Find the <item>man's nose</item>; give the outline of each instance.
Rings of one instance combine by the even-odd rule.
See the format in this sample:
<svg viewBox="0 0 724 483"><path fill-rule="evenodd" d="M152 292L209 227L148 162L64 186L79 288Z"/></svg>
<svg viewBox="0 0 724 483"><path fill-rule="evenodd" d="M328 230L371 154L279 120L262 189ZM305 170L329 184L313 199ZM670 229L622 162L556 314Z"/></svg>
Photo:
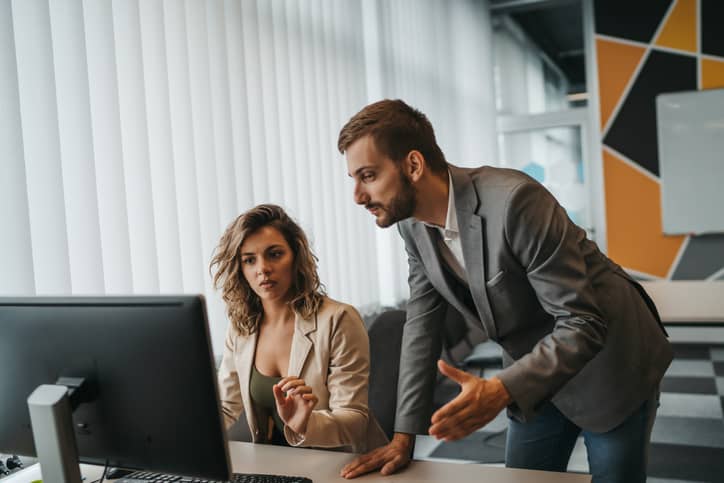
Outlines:
<svg viewBox="0 0 724 483"><path fill-rule="evenodd" d="M354 203L361 205L367 204L369 200L369 196L361 189L359 183L355 183L355 188L353 193Z"/></svg>

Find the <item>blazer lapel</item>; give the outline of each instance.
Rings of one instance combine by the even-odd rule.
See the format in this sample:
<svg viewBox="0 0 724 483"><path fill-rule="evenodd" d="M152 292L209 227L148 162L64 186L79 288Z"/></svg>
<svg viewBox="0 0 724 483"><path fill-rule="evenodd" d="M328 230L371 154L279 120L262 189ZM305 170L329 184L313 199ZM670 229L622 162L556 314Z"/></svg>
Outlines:
<svg viewBox="0 0 724 483"><path fill-rule="evenodd" d="M292 340L291 350L288 370L287 375L301 377L303 368L305 363L314 344L310 335L313 332L317 329L316 313L311 319L303 319L297 315L295 319L295 329Z"/></svg>
<svg viewBox="0 0 724 483"><path fill-rule="evenodd" d="M454 292L451 288L448 280L443 268L439 250L436 246L436 241L434 229L427 226L423 222L415 221L413 227L415 231L415 238L420 254L422 261L426 268L429 280L438 291L442 297L454 306L465 318L474 320L480 318L475 314L471 313L467 306Z"/></svg>
<svg viewBox="0 0 724 483"><path fill-rule="evenodd" d="M237 358L237 363L236 367L243 367L247 369L238 373L239 380L242 391L242 395L247 399L249 399L249 393L248 391L252 368L254 364L254 356L258 333L254 332L245 339L245 343L237 353L235 357ZM250 401L244 399L243 403L247 406Z"/></svg>
<svg viewBox="0 0 724 483"><path fill-rule="evenodd" d="M485 271L485 250L484 219L476 213L479 201L472 182L465 171L449 165L454 190L459 232L465 264L465 268L472 297L482 323L492 339L498 336L487 295L484 275Z"/></svg>
<svg viewBox="0 0 724 483"><path fill-rule="evenodd" d="M235 354L235 364L237 368L245 368L245 370L237 372L239 379L240 389L243 407L245 408L246 418L252 433L253 440L256 441L260 439L260 435L255 413L250 394L250 380L252 368L254 365L254 358L258 332L254 332L245 339L243 345L239 348Z"/></svg>

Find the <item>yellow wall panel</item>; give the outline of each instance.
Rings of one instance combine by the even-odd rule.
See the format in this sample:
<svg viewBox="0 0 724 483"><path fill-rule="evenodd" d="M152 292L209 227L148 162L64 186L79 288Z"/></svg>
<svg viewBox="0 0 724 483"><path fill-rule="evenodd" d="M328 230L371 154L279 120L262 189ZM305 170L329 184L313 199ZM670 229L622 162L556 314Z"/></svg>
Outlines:
<svg viewBox="0 0 724 483"><path fill-rule="evenodd" d="M605 189L608 255L623 267L665 278L686 236L667 236L663 234L661 213L660 188L658 183L638 171L616 156L604 149L603 153Z"/></svg>
<svg viewBox="0 0 724 483"><path fill-rule="evenodd" d="M618 102L633 73L640 62L645 50L645 48L598 38L596 42L599 82L601 129L603 130Z"/></svg>
<svg viewBox="0 0 724 483"><path fill-rule="evenodd" d="M697 51L697 31L696 27L697 21L697 4L696 0L677 0L675 5L657 39L655 45L696 53Z"/></svg>
<svg viewBox="0 0 724 483"><path fill-rule="evenodd" d="M702 61L701 68L702 77L701 82L702 89L724 88L724 60L720 61L711 59L704 58L700 60Z"/></svg>

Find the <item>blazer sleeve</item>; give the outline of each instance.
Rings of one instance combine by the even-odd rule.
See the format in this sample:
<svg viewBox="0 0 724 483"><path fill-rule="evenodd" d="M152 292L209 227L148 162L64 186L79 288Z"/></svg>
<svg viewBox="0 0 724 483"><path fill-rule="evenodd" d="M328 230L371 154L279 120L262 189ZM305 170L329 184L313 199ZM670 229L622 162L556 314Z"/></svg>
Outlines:
<svg viewBox="0 0 724 483"><path fill-rule="evenodd" d="M236 332L231 323L227 330L221 364L217 374L218 378L219 396L223 416L226 429L233 425L238 419L242 413L243 409L239 379L235 365L234 357L236 336Z"/></svg>
<svg viewBox="0 0 724 483"><path fill-rule="evenodd" d="M398 224L398 229L405 242L409 268L408 282L410 294L406 309L406 319L403 332L398 383L397 405L394 428L396 432L415 434L427 434L429 423L433 408L433 397L437 372L436 362L440 355L442 347L442 328L448 304L433 286L429 280L412 239Z"/></svg>
<svg viewBox="0 0 724 483"><path fill-rule="evenodd" d="M327 378L327 389L329 393L329 409L314 409L310 415L305 434L301 436L286 425L284 431L287 441L293 446L311 446L321 448L352 447L360 447L360 443L366 441L368 420L368 385L370 361L368 336L360 315L355 309L347 305L342 305L334 312L331 333L329 363Z"/></svg>
<svg viewBox="0 0 724 483"><path fill-rule="evenodd" d="M514 412L524 420L529 419L538 403L548 399L583 368L603 347L607 333L607 323L598 307L581 247L585 233L569 220L564 210L543 186L532 182L524 182L511 191L505 209L505 234L510 248L527 273L527 277L542 307L556 319L553 331L538 342L531 351L498 374L515 403Z"/></svg>

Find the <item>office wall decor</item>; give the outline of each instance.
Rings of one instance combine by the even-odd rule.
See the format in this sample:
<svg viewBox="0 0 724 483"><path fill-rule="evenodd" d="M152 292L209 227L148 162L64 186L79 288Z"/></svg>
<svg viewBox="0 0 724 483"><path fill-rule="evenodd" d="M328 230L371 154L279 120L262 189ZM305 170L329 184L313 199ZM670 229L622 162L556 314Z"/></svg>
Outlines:
<svg viewBox="0 0 724 483"><path fill-rule="evenodd" d="M662 227L661 194L656 119L656 96L663 93L717 88L724 87L724 41L720 27L724 22L724 2L716 0L650 0L646 2L632 2L624 0L596 0L594 5L601 134L604 176L608 253L626 268L647 277L681 279L718 279L724 274L724 235L664 235ZM724 167L719 175L724 176Z"/></svg>

